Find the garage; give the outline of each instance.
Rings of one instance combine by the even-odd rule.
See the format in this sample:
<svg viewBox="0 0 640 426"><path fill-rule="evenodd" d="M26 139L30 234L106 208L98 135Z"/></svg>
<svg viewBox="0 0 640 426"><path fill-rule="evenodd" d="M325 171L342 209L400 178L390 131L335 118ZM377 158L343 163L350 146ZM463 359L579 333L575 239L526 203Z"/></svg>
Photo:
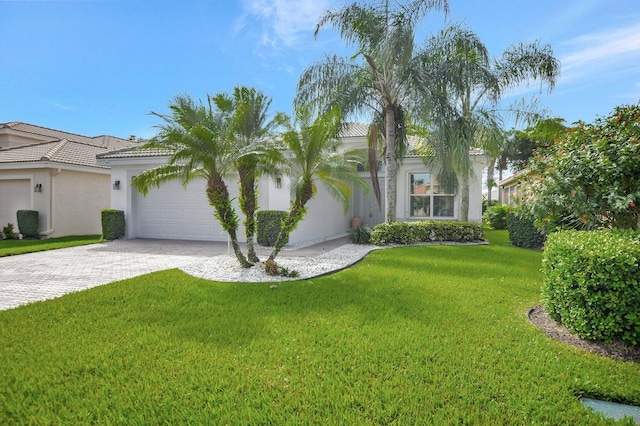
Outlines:
<svg viewBox="0 0 640 426"><path fill-rule="evenodd" d="M5 226L9 223L13 223L16 233L18 230L16 212L19 210L31 209L31 181L28 179L10 179L6 180L2 179L0 182L0 228Z"/></svg>
<svg viewBox="0 0 640 426"><path fill-rule="evenodd" d="M132 198L134 218L134 229L135 237L140 238L170 239L212 241L227 241L227 235L213 215L214 209L209 204L205 192L205 180L197 180L189 184L186 190L178 181L172 181L162 184L160 188L151 187L146 197L134 189L132 191Z"/></svg>

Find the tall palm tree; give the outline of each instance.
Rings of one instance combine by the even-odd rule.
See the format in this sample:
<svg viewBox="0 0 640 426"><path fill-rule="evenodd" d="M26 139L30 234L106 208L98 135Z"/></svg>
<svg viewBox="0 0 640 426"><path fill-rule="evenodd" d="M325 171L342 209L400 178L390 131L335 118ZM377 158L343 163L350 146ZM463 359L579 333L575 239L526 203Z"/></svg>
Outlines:
<svg viewBox="0 0 640 426"><path fill-rule="evenodd" d="M196 103L187 95L175 97L170 104L171 115L152 113L165 122L157 126L160 132L144 147L167 150L170 155L168 163L137 175L133 180L133 185L145 196L151 186L159 187L164 182L177 179L184 185L197 178L204 178L206 182L206 194L210 203L215 209L214 215L228 234L236 257L243 268L253 266L246 259L239 246L237 237L238 217L232 204L225 178L233 172L236 160L242 151L238 150L234 142L229 136L229 114L216 108L212 97L208 96L206 105L201 102Z"/></svg>
<svg viewBox="0 0 640 426"><path fill-rule="evenodd" d="M239 205L245 217L244 223L247 246L247 257L250 262L259 262L254 246L254 237L256 229L255 213L258 207L257 196L257 181L260 175L264 173L274 174L273 161L269 161L276 153L267 149L258 149L268 146L266 142L272 136L278 121L278 116L270 120L269 111L272 99L256 89L242 86L236 86L232 95L221 94L215 97L215 103L220 110L229 111L230 117L229 136L237 148L237 154L244 152L244 156L239 154L235 162L240 184Z"/></svg>
<svg viewBox="0 0 640 426"><path fill-rule="evenodd" d="M486 149L491 155L498 155L505 136L502 129L504 114L513 114L516 119L534 119L538 117L524 98L505 109L500 109L500 102L509 90L536 80L551 91L559 74L560 66L549 45L542 46L538 43L520 42L509 47L499 58L491 59L485 46L472 31L454 25L442 31L439 35L432 37L425 49L429 52L424 58L423 79L432 83L427 86L431 93L428 98L431 102L420 118L434 130L433 142L435 154L431 160L443 176L457 178L460 189L460 219L466 221L468 217L469 199L469 178L473 172L469 151L474 147Z"/></svg>
<svg viewBox="0 0 640 426"><path fill-rule="evenodd" d="M340 149L342 144L337 138L341 125L341 114L338 108L334 107L327 112L314 118L312 107L298 107L295 111L295 121L287 124L288 130L282 135L283 148L286 152L283 170L290 177L292 199L290 210L283 220L280 231L269 259L273 261L288 240L291 233L306 214L306 205L317 193L317 182L321 182L331 195L342 203L346 213L349 207L349 200L352 194L352 184L365 188L365 184L358 174L356 166L364 161L362 152L356 149L344 151Z"/></svg>
<svg viewBox="0 0 640 426"><path fill-rule="evenodd" d="M333 105L339 105L345 114L373 113L373 116L383 117L385 174L385 220L390 223L396 219L396 189L398 153L403 151L406 147L404 110L413 102L421 102L422 82L418 80L422 51L415 48L414 41L417 25L423 21L429 11L434 9L448 12L449 0L415 0L404 3L395 2L390 6L389 0L380 0L373 3L353 3L337 9L327 10L321 17L315 31L316 36L322 27L333 26L347 44L356 49L356 55L351 58L345 58L335 55L327 56L319 62L308 67L303 73L299 81L295 104L300 105L312 104L325 111Z"/></svg>

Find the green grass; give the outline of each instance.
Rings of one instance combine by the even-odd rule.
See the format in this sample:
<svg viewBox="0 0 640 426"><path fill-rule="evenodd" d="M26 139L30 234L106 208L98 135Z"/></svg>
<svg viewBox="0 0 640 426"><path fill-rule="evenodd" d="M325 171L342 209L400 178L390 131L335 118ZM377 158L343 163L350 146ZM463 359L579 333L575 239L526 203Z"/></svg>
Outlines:
<svg viewBox="0 0 640 426"><path fill-rule="evenodd" d="M62 248L98 243L102 241L100 235L89 235L87 236L71 236L47 239L37 240L26 239L20 240L0 240L0 257L15 255Z"/></svg>
<svg viewBox="0 0 640 426"><path fill-rule="evenodd" d="M491 246L430 246L389 249L373 252L360 264L336 274L310 280L278 283L278 289L270 289L270 284L219 283L193 278L177 270L158 272L0 313L0 423L15 424L500 424L614 424L585 409L577 399L582 394L640 405L640 365L598 357L549 339L526 319L525 311L540 301L540 252L509 247L505 231L487 231Z"/></svg>

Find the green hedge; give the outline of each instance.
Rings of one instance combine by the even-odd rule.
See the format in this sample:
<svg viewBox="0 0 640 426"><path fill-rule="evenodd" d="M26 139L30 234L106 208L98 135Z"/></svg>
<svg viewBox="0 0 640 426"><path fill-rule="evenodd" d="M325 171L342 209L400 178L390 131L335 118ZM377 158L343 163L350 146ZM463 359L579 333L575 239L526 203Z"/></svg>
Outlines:
<svg viewBox="0 0 640 426"><path fill-rule="evenodd" d="M518 209L511 209L507 216L507 227L511 244L518 247L535 249L539 249L544 246L546 238L546 234L536 228L532 220L522 217Z"/></svg>
<svg viewBox="0 0 640 426"><path fill-rule="evenodd" d="M256 213L257 231L257 243L262 246L268 247L272 247L274 246L281 228L282 221L286 216L288 212L273 210L261 210Z"/></svg>
<svg viewBox="0 0 640 426"><path fill-rule="evenodd" d="M376 245L397 244L410 244L422 242L448 241L457 242L468 242L481 240L483 235L482 225L479 223L448 221L418 221L414 222L401 222L383 223L375 226L371 233L371 243Z"/></svg>
<svg viewBox="0 0 640 426"><path fill-rule="evenodd" d="M105 209L101 211L102 234L103 240L112 240L124 237L125 233L125 223L124 212L119 210Z"/></svg>
<svg viewBox="0 0 640 426"><path fill-rule="evenodd" d="M507 218L509 213L511 209L511 206L504 204L496 204L487 208L483 215L484 219L493 229L498 230L502 230L507 229Z"/></svg>
<svg viewBox="0 0 640 426"><path fill-rule="evenodd" d="M640 313L638 309L640 298L640 241L639 234L631 232L605 231L572 231L555 232L548 237L543 255L543 267L542 304L549 315L582 338L610 342L615 338L619 338L631 345L640 346Z"/></svg>
<svg viewBox="0 0 640 426"><path fill-rule="evenodd" d="M25 237L30 238L37 238L39 235L38 227L39 229L39 212L34 210L17 210L17 220L19 232Z"/></svg>

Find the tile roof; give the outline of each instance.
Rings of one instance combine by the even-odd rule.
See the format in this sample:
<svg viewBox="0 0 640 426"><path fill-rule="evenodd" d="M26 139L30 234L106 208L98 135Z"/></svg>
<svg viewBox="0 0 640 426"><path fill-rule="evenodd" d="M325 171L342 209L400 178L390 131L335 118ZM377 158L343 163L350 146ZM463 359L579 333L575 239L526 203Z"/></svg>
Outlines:
<svg viewBox="0 0 640 426"><path fill-rule="evenodd" d="M172 154L172 151L167 149L148 149L141 146L136 146L106 153L98 155L99 159L133 158L167 156ZM347 122L341 131L339 137L344 138L366 137L369 130L369 125L356 122ZM414 136L409 136L408 141L409 145L407 150L406 157L411 158L415 158L419 157L415 150L423 143L421 138ZM472 148L469 155L483 155L484 151L477 148Z"/></svg>
<svg viewBox="0 0 640 426"><path fill-rule="evenodd" d="M112 150L120 149L132 146L136 143L133 141L112 136L106 135L91 137L76 134L48 128L17 121L0 123L0 129L10 129L18 131L60 140L67 140L105 148Z"/></svg>
<svg viewBox="0 0 640 426"><path fill-rule="evenodd" d="M339 136L344 138L349 137L367 137L369 130L369 125L357 122L347 122L342 128Z"/></svg>
<svg viewBox="0 0 640 426"><path fill-rule="evenodd" d="M171 155L174 151L167 149L149 148L145 148L142 146L135 147L127 148L121 150L106 152L98 155L98 159L130 158L152 157L167 156Z"/></svg>
<svg viewBox="0 0 640 426"><path fill-rule="evenodd" d="M46 142L0 150L0 164L7 163L31 163L44 161L65 164L102 168L107 168L109 167L99 166L96 161L96 155L103 153L108 152L107 148L65 139L58 141Z"/></svg>

